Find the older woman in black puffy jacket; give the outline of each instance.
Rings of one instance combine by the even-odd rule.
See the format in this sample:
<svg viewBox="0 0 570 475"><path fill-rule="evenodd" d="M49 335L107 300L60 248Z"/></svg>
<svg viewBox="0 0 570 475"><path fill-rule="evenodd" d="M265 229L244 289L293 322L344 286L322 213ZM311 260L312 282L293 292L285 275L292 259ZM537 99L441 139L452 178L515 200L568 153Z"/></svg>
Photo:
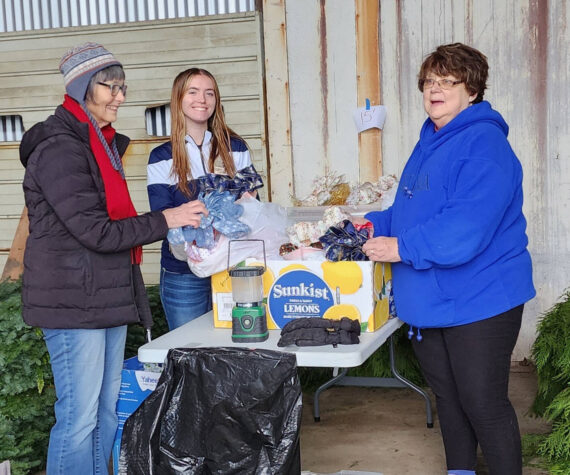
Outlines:
<svg viewBox="0 0 570 475"><path fill-rule="evenodd" d="M55 407L56 423L51 430L46 474L106 473L117 423L115 408L119 391L127 324L140 322L149 329L152 321L140 269L142 245L164 239L169 228L187 225L197 226L206 209L200 202L188 203L177 208L137 215L130 198L120 159L129 142L128 138L116 133L110 124L116 120L118 110L125 99L127 89L123 67L102 45L88 43L70 50L62 59L60 65L67 93L61 106L44 122L37 124L24 135L20 148L20 156L26 170L23 184L30 225L24 260L23 291L23 317L27 324L42 328L50 356L57 397Z"/></svg>

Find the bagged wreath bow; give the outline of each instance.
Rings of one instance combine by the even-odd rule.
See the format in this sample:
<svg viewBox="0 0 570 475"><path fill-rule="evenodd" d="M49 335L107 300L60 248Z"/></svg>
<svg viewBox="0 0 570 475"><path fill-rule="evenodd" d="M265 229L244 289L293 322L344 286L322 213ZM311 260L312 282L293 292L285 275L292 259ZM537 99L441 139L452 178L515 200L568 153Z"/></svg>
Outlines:
<svg viewBox="0 0 570 475"><path fill-rule="evenodd" d="M198 199L204 203L209 213L208 216L202 216L199 227L186 226L169 230L168 235L168 241L172 244L177 245L187 243L191 244L195 242L196 246L202 248L211 249L216 245L214 230L226 236L231 239L238 239L248 234L250 230L248 226L240 221L239 219L243 212L243 207L239 204L234 202L235 198L229 191L220 192L214 191L208 194L200 193Z"/></svg>
<svg viewBox="0 0 570 475"><path fill-rule="evenodd" d="M196 179L199 189L204 193L209 193L215 191L220 192L229 191L237 199L247 192L252 192L264 186L261 176L258 174L253 165L250 165L238 171L233 178L227 175L215 174L207 174Z"/></svg>
<svg viewBox="0 0 570 475"><path fill-rule="evenodd" d="M365 261L369 259L365 254L362 249L363 244L369 239L369 230L365 228L357 230L350 220L344 220L336 226L331 226L319 240L322 244L325 251L326 258L330 261Z"/></svg>

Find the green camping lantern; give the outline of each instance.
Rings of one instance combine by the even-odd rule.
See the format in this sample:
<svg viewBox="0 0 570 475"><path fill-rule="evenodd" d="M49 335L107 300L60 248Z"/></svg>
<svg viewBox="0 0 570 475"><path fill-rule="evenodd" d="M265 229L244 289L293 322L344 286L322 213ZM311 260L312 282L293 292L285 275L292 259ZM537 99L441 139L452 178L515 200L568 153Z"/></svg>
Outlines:
<svg viewBox="0 0 570 475"><path fill-rule="evenodd" d="M265 305L263 301L263 275L266 269L265 244L263 240L233 240L228 243L228 271L231 279L232 297L234 304L232 311L232 341L238 343L261 342L267 340L269 335L267 324ZM249 266L235 266L229 269L231 246L232 242L244 242L246 241L256 241L261 242L263 246L264 266L255 265Z"/></svg>

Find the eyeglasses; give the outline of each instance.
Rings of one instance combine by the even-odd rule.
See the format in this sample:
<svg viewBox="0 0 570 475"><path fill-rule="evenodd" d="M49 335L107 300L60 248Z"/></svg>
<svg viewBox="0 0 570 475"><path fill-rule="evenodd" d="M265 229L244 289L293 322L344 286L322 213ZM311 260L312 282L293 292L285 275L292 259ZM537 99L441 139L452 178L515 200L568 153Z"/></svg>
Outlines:
<svg viewBox="0 0 570 475"><path fill-rule="evenodd" d="M422 89L431 89L436 83L440 89L445 90L450 90L454 86L458 84L465 82L461 80L454 81L449 79L443 79L437 80L430 78L421 79Z"/></svg>
<svg viewBox="0 0 570 475"><path fill-rule="evenodd" d="M115 84L109 84L102 82L98 82L96 83L100 85L107 86L110 90L112 97L116 97L120 90L125 98L126 97L127 91L127 85L125 84L121 85Z"/></svg>

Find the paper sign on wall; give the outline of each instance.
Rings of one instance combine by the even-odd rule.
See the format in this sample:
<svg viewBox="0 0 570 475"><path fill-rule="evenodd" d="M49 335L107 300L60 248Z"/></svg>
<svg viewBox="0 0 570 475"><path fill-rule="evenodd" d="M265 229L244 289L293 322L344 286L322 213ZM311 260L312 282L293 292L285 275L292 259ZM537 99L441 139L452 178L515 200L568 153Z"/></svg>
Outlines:
<svg viewBox="0 0 570 475"><path fill-rule="evenodd" d="M353 113L354 122L359 133L365 130L370 129L375 127L382 130L386 117L386 110L385 106L380 105L378 106L370 106L357 108Z"/></svg>

